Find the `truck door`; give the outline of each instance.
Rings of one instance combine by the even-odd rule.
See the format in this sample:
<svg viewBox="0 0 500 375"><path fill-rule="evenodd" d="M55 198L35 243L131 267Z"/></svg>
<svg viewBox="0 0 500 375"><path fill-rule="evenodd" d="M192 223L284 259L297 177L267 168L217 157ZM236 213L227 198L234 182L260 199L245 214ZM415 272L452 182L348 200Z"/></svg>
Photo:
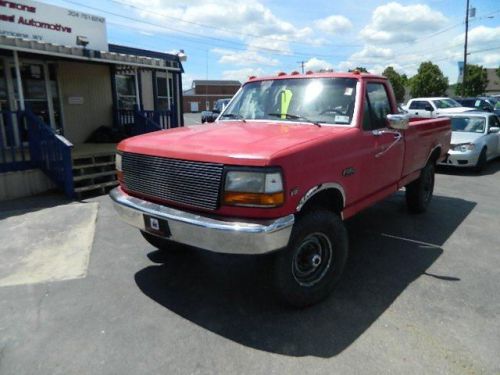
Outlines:
<svg viewBox="0 0 500 375"><path fill-rule="evenodd" d="M366 92L364 100L363 125L363 147L371 151L366 153L361 172L360 178L364 191L368 194L373 194L398 182L401 177L404 157L404 145L403 134L399 131L388 128L388 123L386 118L387 114L392 113L389 97L386 87L383 83L372 82L367 84Z"/></svg>
<svg viewBox="0 0 500 375"><path fill-rule="evenodd" d="M415 115L416 116L424 118L432 118L433 116L433 108L430 102L425 100L413 100L409 107L409 112Z"/></svg>

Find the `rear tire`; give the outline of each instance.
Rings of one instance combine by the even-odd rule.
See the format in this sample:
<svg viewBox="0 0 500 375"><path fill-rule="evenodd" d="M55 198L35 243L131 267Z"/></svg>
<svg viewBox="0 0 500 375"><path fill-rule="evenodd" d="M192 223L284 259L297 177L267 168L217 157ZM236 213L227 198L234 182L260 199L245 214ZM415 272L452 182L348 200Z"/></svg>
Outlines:
<svg viewBox="0 0 500 375"><path fill-rule="evenodd" d="M294 225L288 247L276 254L274 266L274 287L279 297L288 304L297 307L306 307L319 302L327 297L332 291L340 279L345 266L348 254L348 239L347 232L340 217L333 213L325 210L317 210L309 213L299 218Z"/></svg>
<svg viewBox="0 0 500 375"><path fill-rule="evenodd" d="M426 211L428 206L432 199L435 179L435 167L433 163L429 162L422 170L419 178L406 186L406 200L408 209L412 213L422 213Z"/></svg>
<svg viewBox="0 0 500 375"><path fill-rule="evenodd" d="M482 148L481 152L475 167L474 166L474 171L477 173L481 173L484 169L486 165L487 161L487 152L486 148Z"/></svg>
<svg viewBox="0 0 500 375"><path fill-rule="evenodd" d="M149 244L158 249L163 251L174 252L179 252L184 250L185 246L181 244L177 243L161 237L153 235L153 234L140 230L140 232L143 237Z"/></svg>

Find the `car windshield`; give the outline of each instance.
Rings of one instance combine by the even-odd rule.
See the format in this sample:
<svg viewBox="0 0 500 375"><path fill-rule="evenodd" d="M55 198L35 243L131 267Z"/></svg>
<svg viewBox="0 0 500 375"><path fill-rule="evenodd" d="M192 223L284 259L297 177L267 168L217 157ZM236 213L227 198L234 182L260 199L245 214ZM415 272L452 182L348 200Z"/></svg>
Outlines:
<svg viewBox="0 0 500 375"><path fill-rule="evenodd" d="M446 98L448 99L441 99L433 100L433 102L437 108L441 109L452 108L461 107L461 104L454 100L450 98Z"/></svg>
<svg viewBox="0 0 500 375"><path fill-rule="evenodd" d="M217 100L214 106L214 110L220 112L226 107L230 100L228 99L224 99L220 100Z"/></svg>
<svg viewBox="0 0 500 375"><path fill-rule="evenodd" d="M486 122L485 118L479 117L455 117L451 119L452 131L457 132L465 132L480 133L484 133L486 128Z"/></svg>
<svg viewBox="0 0 500 375"><path fill-rule="evenodd" d="M280 121L295 122L331 123L345 125L349 125L353 119L357 80L350 78L299 78L295 79L282 79L258 81L245 84L237 95L221 116L221 120L238 118L273 120L279 119Z"/></svg>

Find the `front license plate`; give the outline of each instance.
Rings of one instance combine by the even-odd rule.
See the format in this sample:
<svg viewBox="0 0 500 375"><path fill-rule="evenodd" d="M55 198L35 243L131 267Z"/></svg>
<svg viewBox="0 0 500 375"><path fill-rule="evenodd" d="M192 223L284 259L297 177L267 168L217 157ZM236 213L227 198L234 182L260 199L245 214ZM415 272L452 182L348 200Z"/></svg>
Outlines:
<svg viewBox="0 0 500 375"><path fill-rule="evenodd" d="M144 219L145 227L146 231L151 233L157 235L164 237L170 237L171 235L170 229L167 221L165 220L154 217L148 215L144 215Z"/></svg>

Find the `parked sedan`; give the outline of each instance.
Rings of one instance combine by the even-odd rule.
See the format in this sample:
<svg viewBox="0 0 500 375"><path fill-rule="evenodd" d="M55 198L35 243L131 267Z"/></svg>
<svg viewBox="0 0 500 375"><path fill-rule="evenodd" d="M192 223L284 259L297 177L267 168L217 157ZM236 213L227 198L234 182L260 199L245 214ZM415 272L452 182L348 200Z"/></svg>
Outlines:
<svg viewBox="0 0 500 375"><path fill-rule="evenodd" d="M471 108L464 107L452 98L444 97L430 97L428 98L414 98L408 101L407 106L403 109L406 109L410 115L418 117L429 118L433 118L454 113L459 113L471 111Z"/></svg>
<svg viewBox="0 0 500 375"><path fill-rule="evenodd" d="M497 116L491 113L485 112L468 112L460 114L451 114L446 116L451 118L452 134L450 149L445 160L439 164L457 167L473 167L476 171L480 172L488 161L496 157L500 156L500 122Z"/></svg>

